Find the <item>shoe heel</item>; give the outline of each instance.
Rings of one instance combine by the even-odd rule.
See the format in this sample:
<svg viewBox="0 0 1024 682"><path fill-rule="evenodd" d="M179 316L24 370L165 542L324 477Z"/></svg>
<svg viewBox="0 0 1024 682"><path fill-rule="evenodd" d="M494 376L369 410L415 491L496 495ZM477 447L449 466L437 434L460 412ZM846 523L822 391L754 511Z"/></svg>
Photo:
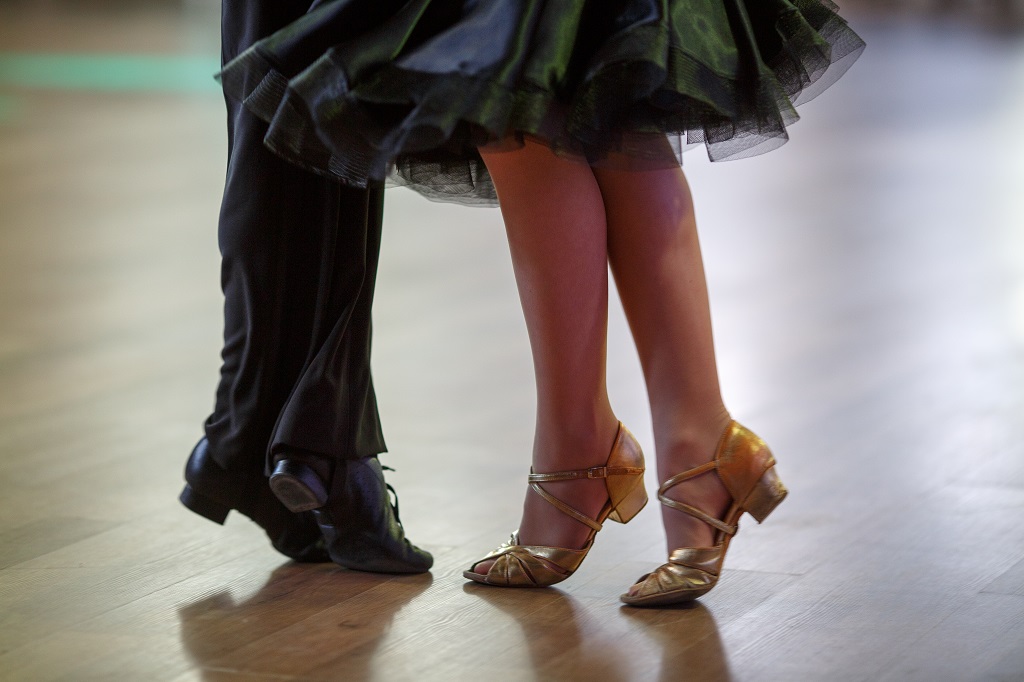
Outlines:
<svg viewBox="0 0 1024 682"><path fill-rule="evenodd" d="M223 525L231 509L231 508L202 495L194 490L191 486L186 485L178 498L184 506L190 510L218 524Z"/></svg>
<svg viewBox="0 0 1024 682"><path fill-rule="evenodd" d="M270 489L286 508L295 513L309 511L323 507L327 501L327 492L322 481L313 469L306 464L288 459L282 459L277 464L269 480Z"/></svg>
<svg viewBox="0 0 1024 682"><path fill-rule="evenodd" d="M609 516L611 520L624 524L629 522L641 511L648 501L648 496L643 481L643 475L638 475L635 487L630 490L623 499L618 502L615 508Z"/></svg>
<svg viewBox="0 0 1024 682"><path fill-rule="evenodd" d="M758 523L762 523L785 498L788 492L775 471L775 467L773 466L765 471L752 490L742 506Z"/></svg>

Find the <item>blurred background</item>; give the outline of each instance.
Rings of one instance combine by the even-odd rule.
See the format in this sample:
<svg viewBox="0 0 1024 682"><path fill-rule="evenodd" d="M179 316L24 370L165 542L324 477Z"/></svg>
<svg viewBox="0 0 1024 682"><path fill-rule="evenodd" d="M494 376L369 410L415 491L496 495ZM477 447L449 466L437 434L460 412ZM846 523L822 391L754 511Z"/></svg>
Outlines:
<svg viewBox="0 0 1024 682"><path fill-rule="evenodd" d="M176 501L185 459L213 403L222 325L216 223L226 155L225 117L218 85L219 7L215 0L0 0L0 669L6 679L460 679L502 669L507 679L567 679L586 670L596 679L1024 680L1024 439L1024 17L1022 0L845 0L842 12L869 45L859 63L829 91L803 108L786 147L743 162L710 164L695 150L685 159L698 207L725 398L733 413L771 442L793 495L765 527L747 528L730 551L727 580L695 610L620 612L614 599L637 576L664 560L659 515L650 509L627 528L606 528L587 564L566 586L508 598L462 589L462 565L505 537L518 517L531 440L534 401L530 357L498 211L430 203L404 189L389 190L375 316L374 373L406 530L438 557L431 583L283 566L255 527L234 515L223 529L186 512ZM642 376L620 308L612 299L608 376L614 407L653 456ZM296 632L285 652L275 634ZM488 636L496 619L510 636Z"/></svg>

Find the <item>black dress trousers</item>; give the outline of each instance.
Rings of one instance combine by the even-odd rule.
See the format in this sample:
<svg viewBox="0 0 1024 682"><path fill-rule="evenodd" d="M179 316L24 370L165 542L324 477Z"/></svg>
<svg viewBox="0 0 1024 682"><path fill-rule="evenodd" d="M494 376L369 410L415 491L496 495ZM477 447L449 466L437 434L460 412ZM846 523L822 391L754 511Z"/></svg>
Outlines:
<svg viewBox="0 0 1024 682"><path fill-rule="evenodd" d="M353 189L297 168L273 155L262 145L267 126L236 101L228 100L229 158L219 226L225 318L223 361L214 410L205 425L211 455L223 468L241 472L268 468L269 456L285 450L300 450L340 459L365 457L385 451L370 370L371 310L379 251L384 189ZM222 59L227 62L256 41L304 15L313 0L223 0Z"/></svg>

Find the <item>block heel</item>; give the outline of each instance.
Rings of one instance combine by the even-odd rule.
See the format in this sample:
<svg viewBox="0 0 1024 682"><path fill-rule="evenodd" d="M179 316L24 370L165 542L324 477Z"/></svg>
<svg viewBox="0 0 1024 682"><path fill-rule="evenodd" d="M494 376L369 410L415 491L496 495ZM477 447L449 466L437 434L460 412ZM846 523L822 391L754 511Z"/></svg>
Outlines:
<svg viewBox="0 0 1024 682"><path fill-rule="evenodd" d="M232 508L218 502L195 491L190 485L186 485L179 496L179 499L185 507L205 518L218 524L223 525Z"/></svg>
<svg viewBox="0 0 1024 682"><path fill-rule="evenodd" d="M762 523L787 496L788 491L779 478L773 465L760 478L743 505L746 510L758 523Z"/></svg>
<svg viewBox="0 0 1024 682"><path fill-rule="evenodd" d="M646 505L648 501L648 496L645 488L643 484L642 475L636 482L635 487L627 493L625 497L618 502L613 512L609 515L609 519L623 524L627 523L633 519Z"/></svg>

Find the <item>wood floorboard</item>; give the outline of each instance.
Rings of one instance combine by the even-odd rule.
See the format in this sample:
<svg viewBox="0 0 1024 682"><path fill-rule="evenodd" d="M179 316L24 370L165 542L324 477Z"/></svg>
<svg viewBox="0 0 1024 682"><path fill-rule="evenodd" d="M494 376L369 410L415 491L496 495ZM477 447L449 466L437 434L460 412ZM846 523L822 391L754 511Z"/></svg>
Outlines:
<svg viewBox="0 0 1024 682"><path fill-rule="evenodd" d="M1011 595L1024 597L1024 559L1013 566L990 583L982 592L986 593Z"/></svg>
<svg viewBox="0 0 1024 682"><path fill-rule="evenodd" d="M825 669L830 680L877 680L893 657L902 654L919 642L919 629L930 629L951 613L958 603L934 591L887 588L851 581L844 583L830 582L813 586L807 585L782 593L748 617L722 627L721 634L725 647L730 653L730 668L738 679L821 679ZM951 674L946 679L964 679L963 675Z"/></svg>
<svg viewBox="0 0 1024 682"><path fill-rule="evenodd" d="M6 568L51 552L72 543L77 542L109 529L113 523L71 517L54 517L43 519L21 526L6 530L0 534L0 545L6 549L0 564L0 569Z"/></svg>
<svg viewBox="0 0 1024 682"><path fill-rule="evenodd" d="M852 13L870 49L835 89L803 107L790 144L771 154L733 164L706 164L695 151L686 161L697 204L723 388L731 411L771 442L791 496L762 527L744 518L720 586L694 606L649 610L622 608L617 595L666 558L656 500L627 527L609 523L576 576L548 590L496 590L465 582L461 571L509 536L521 511L535 405L530 356L499 212L432 204L404 190L389 190L375 314L374 376L402 513L408 535L436 555L429 576L383 576L286 562L249 520L235 513L217 527L178 504L184 461L212 404L221 330L216 222L224 169L223 102L209 83L147 83L116 91L71 84L46 88L4 79L7 55L144 56L217 62L216 2L0 2L0 617L0 678L13 680L324 681L465 680L735 681L1024 680L1024 289L1024 38L928 16ZM609 323L608 383L614 407L655 463L644 381L626 322L613 289ZM651 466L646 481L651 496L658 485Z"/></svg>
<svg viewBox="0 0 1024 682"><path fill-rule="evenodd" d="M1021 645L1024 640L1024 598L1015 597L1007 599L997 595L975 595L934 628L919 630L919 639L908 655L893 656L886 674L879 678L886 681L907 680L930 680L948 678L958 675L967 678L974 676L980 679L1020 679ZM1017 662L1011 669L1011 661Z"/></svg>
<svg viewBox="0 0 1024 682"><path fill-rule="evenodd" d="M43 679L54 680L69 680L136 679L140 676L149 679L167 679L175 672L182 672L187 668L177 652L173 640L156 640L128 635L115 636L76 632L61 632L37 640L28 645L20 658L5 664L5 679L30 681ZM54 651L62 652L55 660ZM146 651L146 656L140 656L139 651Z"/></svg>

